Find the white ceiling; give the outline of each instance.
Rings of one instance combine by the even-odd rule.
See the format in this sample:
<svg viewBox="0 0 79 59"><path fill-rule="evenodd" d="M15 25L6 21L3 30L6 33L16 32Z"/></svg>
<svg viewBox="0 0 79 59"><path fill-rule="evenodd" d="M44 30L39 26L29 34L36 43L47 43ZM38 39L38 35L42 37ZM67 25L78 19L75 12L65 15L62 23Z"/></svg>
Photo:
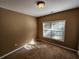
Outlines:
<svg viewBox="0 0 79 59"><path fill-rule="evenodd" d="M46 5L45 4L45 8L41 9L37 8L35 3L40 0L0 0L0 7L4 8L18 12L26 14L37 17L49 14L58 12L70 9L74 8L79 7L79 0L42 0L45 1Z"/></svg>

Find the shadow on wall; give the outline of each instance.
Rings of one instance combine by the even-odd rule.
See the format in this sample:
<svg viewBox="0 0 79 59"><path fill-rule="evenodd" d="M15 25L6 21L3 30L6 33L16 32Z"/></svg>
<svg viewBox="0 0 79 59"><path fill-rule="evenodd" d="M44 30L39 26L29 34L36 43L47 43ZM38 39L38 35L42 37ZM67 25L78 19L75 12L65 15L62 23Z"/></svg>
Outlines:
<svg viewBox="0 0 79 59"><path fill-rule="evenodd" d="M1 17L0 22L0 56L4 55L4 54L9 52L17 48L18 47L23 46L21 45L25 44L26 40L29 41L28 39L35 38L36 36L36 19L34 17L26 15L11 11L1 8L0 9L0 19Z"/></svg>

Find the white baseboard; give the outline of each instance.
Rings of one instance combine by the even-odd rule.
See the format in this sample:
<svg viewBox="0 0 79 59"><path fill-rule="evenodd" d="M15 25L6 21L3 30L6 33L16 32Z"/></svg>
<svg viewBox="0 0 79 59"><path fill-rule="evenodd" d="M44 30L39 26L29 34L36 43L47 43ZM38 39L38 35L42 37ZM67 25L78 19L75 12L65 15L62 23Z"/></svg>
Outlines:
<svg viewBox="0 0 79 59"><path fill-rule="evenodd" d="M75 52L77 53L77 50L71 48L61 45L53 43L50 43L51 44L64 48ZM42 40L40 41L47 42L49 43L48 41Z"/></svg>
<svg viewBox="0 0 79 59"><path fill-rule="evenodd" d="M66 49L76 52L77 52L77 50L67 47L61 45L55 44L53 42L53 44Z"/></svg>
<svg viewBox="0 0 79 59"><path fill-rule="evenodd" d="M6 54L2 56L0 56L0 59L2 59L6 57L7 56L8 56L13 53L23 48L23 47L24 46L20 47Z"/></svg>

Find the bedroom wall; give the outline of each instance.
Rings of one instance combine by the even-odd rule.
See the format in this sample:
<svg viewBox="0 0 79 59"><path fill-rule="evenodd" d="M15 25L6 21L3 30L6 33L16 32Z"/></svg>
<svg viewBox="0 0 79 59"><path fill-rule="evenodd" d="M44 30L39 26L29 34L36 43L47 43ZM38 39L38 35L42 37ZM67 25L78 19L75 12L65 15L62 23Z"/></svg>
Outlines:
<svg viewBox="0 0 79 59"><path fill-rule="evenodd" d="M48 42L57 44L62 45L66 47L68 47L72 49L77 50L78 48L78 40L79 36L78 38L78 33L79 29L78 31L79 22L78 24L79 20L78 22L79 18L79 8L74 8L76 9L73 9L61 12L49 15L43 16L44 17L40 17L36 18L39 20L37 20L38 24L37 22L38 27L37 30L38 28L37 34L38 32L37 36L38 40L48 41ZM66 20L66 24L65 35L65 41L63 42L51 39L45 38L43 37L42 32L42 28L43 30L42 26L42 22L46 21L50 21L51 20Z"/></svg>
<svg viewBox="0 0 79 59"><path fill-rule="evenodd" d="M0 56L1 56L19 47L26 43L26 39L28 41L31 39L36 37L36 18L32 17L33 16L26 15L16 12L1 8L0 9Z"/></svg>

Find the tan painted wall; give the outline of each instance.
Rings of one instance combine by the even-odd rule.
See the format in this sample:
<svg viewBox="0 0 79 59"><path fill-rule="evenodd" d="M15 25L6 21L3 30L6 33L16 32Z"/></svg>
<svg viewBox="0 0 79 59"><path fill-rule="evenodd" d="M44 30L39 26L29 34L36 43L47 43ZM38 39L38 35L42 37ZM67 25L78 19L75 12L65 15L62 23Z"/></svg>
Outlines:
<svg viewBox="0 0 79 59"><path fill-rule="evenodd" d="M0 56L5 54L6 53L11 51L17 48L18 47L23 45L24 43L25 45L26 40L30 40L32 38L36 37L36 19L34 17L26 15L11 11L1 8L0 9ZM17 47L16 45L17 43Z"/></svg>
<svg viewBox="0 0 79 59"><path fill-rule="evenodd" d="M40 39L50 41L48 42L59 44L73 49L77 50L78 45L77 47L78 43L77 45L78 38L77 35L78 37L77 33L78 35L78 30L79 22L78 24L79 16L79 8L75 8L77 9L73 9L71 10L65 11L58 13L45 16L41 17L39 17L37 21L38 23L37 22L38 26L38 29L37 27L38 31L37 30L38 33L37 38ZM51 40L43 37L42 32L42 22L45 21L49 21L50 20L66 20L66 24L65 35L65 41L63 42L58 41L54 40Z"/></svg>

